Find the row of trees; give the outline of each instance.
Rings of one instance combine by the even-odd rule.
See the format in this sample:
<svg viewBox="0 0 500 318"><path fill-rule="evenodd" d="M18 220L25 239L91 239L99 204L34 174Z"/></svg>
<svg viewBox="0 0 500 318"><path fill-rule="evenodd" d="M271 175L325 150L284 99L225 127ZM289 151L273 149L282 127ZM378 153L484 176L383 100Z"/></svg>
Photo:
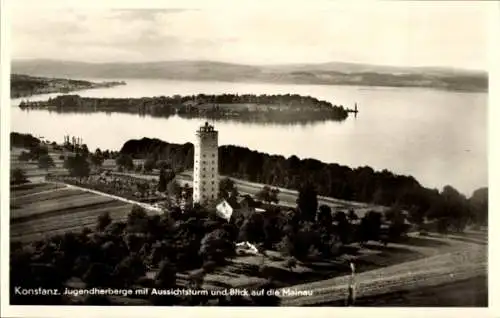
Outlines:
<svg viewBox="0 0 500 318"><path fill-rule="evenodd" d="M396 175L386 170L376 171L369 167L362 167L354 169L336 164L329 164L313 159L300 159L294 156L288 158L252 151L247 148L232 146L221 146L219 150L219 170L221 174L254 182L269 184L273 186L291 189L299 189L305 184L314 184L316 190L319 195L354 201L373 203L388 206L396 205L410 212L412 221L417 224L429 220L435 220L441 222L443 230L454 230L461 231L467 223L473 222L483 224L487 222L486 196L481 196L483 204L475 203L461 194L451 186L447 186L440 191L423 187L411 176ZM123 146L120 152L136 158L142 158L153 156L159 159L168 159L174 169L192 169L194 148L191 143L181 144L170 144L157 139L144 138L140 140L129 140Z"/></svg>

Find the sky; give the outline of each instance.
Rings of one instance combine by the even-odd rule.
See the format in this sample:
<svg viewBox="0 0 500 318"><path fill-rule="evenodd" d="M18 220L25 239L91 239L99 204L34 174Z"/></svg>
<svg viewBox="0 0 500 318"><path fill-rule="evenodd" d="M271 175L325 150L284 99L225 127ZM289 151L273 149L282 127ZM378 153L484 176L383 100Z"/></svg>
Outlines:
<svg viewBox="0 0 500 318"><path fill-rule="evenodd" d="M18 0L11 3L10 25L11 29L11 57L15 59L44 58L93 62L133 62L179 60L208 60L246 64L265 64L347 62L402 66L438 66L484 70L488 68L488 47L489 13L492 8L492 2L468 1L423 1L419 2L401 1L357 1L353 4L346 1L247 1L218 2L176 1L160 2L160 8L141 8L126 6L112 8L95 5L81 6L55 5L38 5L34 2ZM126 2L115 2L119 6Z"/></svg>

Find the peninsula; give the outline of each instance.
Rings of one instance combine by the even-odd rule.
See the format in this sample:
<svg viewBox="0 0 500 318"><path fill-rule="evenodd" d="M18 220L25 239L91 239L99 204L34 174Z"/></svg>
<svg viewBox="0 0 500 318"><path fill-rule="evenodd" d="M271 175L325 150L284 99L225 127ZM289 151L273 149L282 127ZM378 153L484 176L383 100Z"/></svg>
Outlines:
<svg viewBox="0 0 500 318"><path fill-rule="evenodd" d="M11 98L16 98L27 97L40 94L59 93L67 93L73 91L100 88L105 88L120 85L125 85L125 82L121 81L89 82L91 81L66 79L62 78L37 77L19 74L11 74Z"/></svg>

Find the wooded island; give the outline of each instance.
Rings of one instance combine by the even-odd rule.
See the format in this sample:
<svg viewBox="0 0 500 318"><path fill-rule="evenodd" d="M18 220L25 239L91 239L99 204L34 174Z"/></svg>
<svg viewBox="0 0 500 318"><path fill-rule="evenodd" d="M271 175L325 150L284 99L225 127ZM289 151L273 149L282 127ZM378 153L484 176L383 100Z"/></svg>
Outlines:
<svg viewBox="0 0 500 318"><path fill-rule="evenodd" d="M303 96L295 94L275 95L231 94L211 95L199 94L185 96L175 95L171 97L160 96L156 97L130 98L98 98L82 97L78 95L64 95L51 98L46 101L20 102L19 107L23 109L43 109L61 112L110 112L129 113L159 117L168 117L174 115L191 118L230 119L241 121L247 121L279 123L308 122L330 120L344 121L348 116L349 110L340 105L333 105L329 102L309 96Z"/></svg>

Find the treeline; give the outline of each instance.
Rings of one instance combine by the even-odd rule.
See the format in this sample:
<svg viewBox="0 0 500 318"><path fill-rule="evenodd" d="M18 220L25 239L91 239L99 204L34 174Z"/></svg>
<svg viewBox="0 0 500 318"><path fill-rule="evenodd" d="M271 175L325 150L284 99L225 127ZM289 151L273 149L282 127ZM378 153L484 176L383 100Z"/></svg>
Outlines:
<svg viewBox="0 0 500 318"><path fill-rule="evenodd" d="M283 95L257 95L247 94L243 95L231 94L211 95L200 94L184 96L176 95L171 97L117 98L97 98L81 97L77 95L64 95L51 98L47 101L21 102L19 107L23 108L53 109L57 111L96 111L133 113L145 115L168 117L176 114L182 117L201 117L205 118L247 120L271 122L302 122L322 120L343 120L347 118L349 111L342 106L334 105L326 101L320 100L313 97L287 94Z"/></svg>
<svg viewBox="0 0 500 318"><path fill-rule="evenodd" d="M221 174L254 182L292 189L300 189L302 185L309 183L314 185L318 194L335 198L404 208L410 212L414 223L421 223L428 219L440 220L440 226L445 230L450 229L460 231L470 222L482 224L487 224L487 197L481 196L478 203L469 199L450 186L444 187L442 191L423 187L413 177L394 174L387 170L375 171L369 167L352 168L332 163L328 164L314 159L300 159L294 155L288 158L277 155L271 155L236 146L220 146L219 151L219 170ZM120 152L138 158L154 157L158 159L168 160L175 170L192 169L193 165L193 144L187 143L182 145L167 143L157 139L144 138L140 140L129 140L123 146Z"/></svg>
<svg viewBox="0 0 500 318"><path fill-rule="evenodd" d="M95 88L104 87L110 87L118 85L124 85L124 82L110 82L96 83L88 81L57 78L35 77L27 75L15 74L11 74L11 98L16 98L30 96L38 94L59 93L66 93L71 91Z"/></svg>
<svg viewBox="0 0 500 318"><path fill-rule="evenodd" d="M10 135L10 146L13 147L17 147L29 149L36 147L41 145L42 142L37 138L33 136L30 134L23 134L15 132L11 132Z"/></svg>

